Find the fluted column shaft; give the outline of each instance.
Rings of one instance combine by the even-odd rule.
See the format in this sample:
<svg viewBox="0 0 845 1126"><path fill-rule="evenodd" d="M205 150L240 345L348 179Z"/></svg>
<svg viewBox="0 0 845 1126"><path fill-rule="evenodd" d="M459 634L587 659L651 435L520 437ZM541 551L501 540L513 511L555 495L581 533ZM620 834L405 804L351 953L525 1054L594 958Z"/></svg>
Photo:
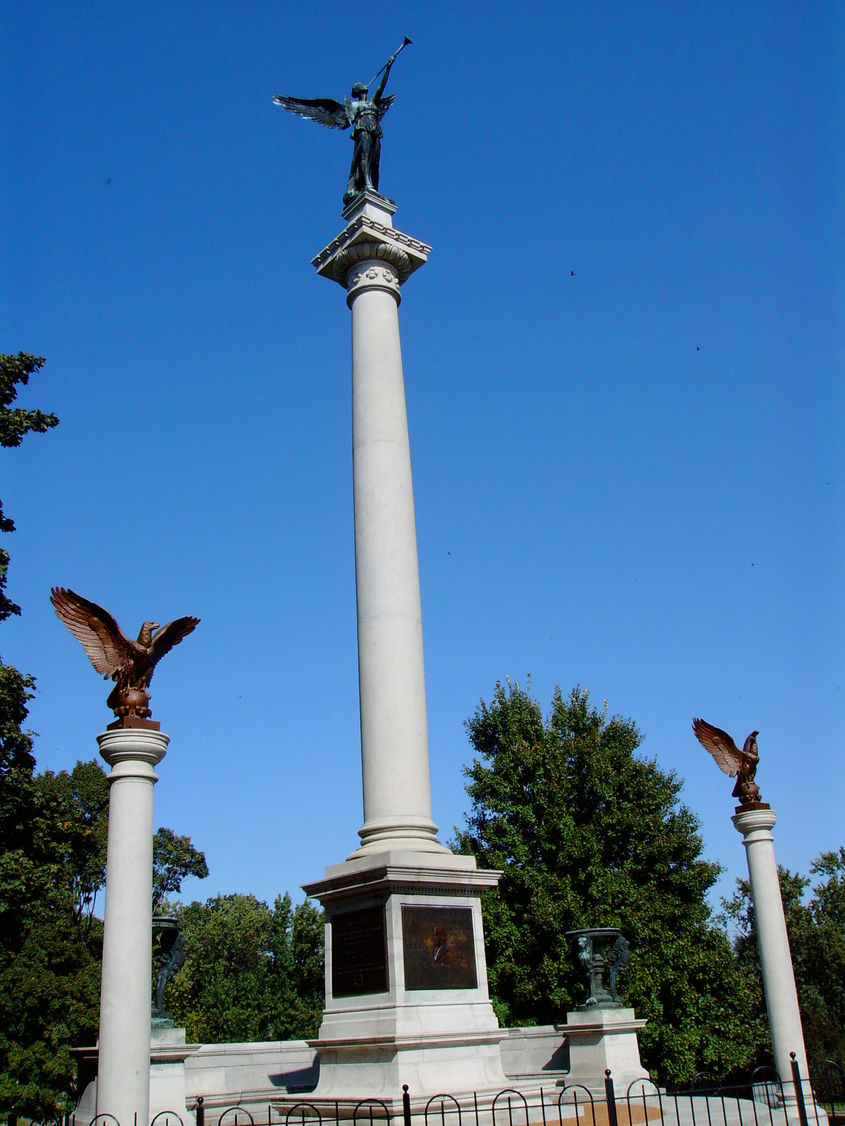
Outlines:
<svg viewBox="0 0 845 1126"><path fill-rule="evenodd" d="M153 767L164 757L169 736L149 729L119 728L98 735L101 755L109 765L109 814L97 1088L97 1113L113 1115L124 1126L132 1126L137 1112L137 1126L145 1126L149 1119L153 794L157 776Z"/></svg>

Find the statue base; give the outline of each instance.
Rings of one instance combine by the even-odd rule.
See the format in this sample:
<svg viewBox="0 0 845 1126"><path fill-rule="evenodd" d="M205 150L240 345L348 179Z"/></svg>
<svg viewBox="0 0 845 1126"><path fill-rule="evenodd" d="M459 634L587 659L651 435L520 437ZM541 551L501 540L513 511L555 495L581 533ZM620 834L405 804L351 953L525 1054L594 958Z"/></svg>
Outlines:
<svg viewBox="0 0 845 1126"><path fill-rule="evenodd" d="M344 196L342 216L345 220L349 221L362 211L368 203L375 206L378 210L392 216L398 208L395 201L372 189L365 189L348 196Z"/></svg>
<svg viewBox="0 0 845 1126"><path fill-rule="evenodd" d="M643 1019L637 1020L633 1009L620 1006L612 1009L593 1005L587 1011L567 1012L567 1023L555 1028L567 1038L569 1050L570 1075L586 1087L604 1097L605 1072L609 1068L617 1097L625 1095L631 1083L637 1080L650 1081L649 1072L641 1065L637 1033L647 1022Z"/></svg>
<svg viewBox="0 0 845 1126"><path fill-rule="evenodd" d="M107 725L107 730L126 729L140 729L156 731L161 731L161 726L159 721L137 717L130 716L128 717L120 717Z"/></svg>
<svg viewBox="0 0 845 1126"><path fill-rule="evenodd" d="M756 802L742 803L735 807L735 814L739 814L746 811L757 810L768 810L772 808L769 803L761 802Z"/></svg>

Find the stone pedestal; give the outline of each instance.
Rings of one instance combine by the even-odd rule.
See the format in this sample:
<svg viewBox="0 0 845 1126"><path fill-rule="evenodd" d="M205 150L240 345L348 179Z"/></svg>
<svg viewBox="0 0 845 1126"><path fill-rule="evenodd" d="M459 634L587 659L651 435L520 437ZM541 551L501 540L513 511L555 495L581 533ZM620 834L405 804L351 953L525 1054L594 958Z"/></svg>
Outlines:
<svg viewBox="0 0 845 1126"><path fill-rule="evenodd" d="M558 1027L558 1031L567 1037L569 1049L569 1082L582 1084L604 1097L605 1070L610 1069L616 1096L624 1096L632 1082L638 1079L649 1080L649 1074L640 1061L637 1033L647 1022L643 1019L636 1019L634 1009L622 1007L603 1008L597 1006L581 1011L567 1012L567 1024Z"/></svg>
<svg viewBox="0 0 845 1126"><path fill-rule="evenodd" d="M790 1117L798 1117L791 1067L791 1055L794 1051L804 1082L804 1096L810 1110L814 1111L799 1007L774 851L772 829L776 820L776 811L762 803L756 806L738 807L732 821L742 835L746 852L752 901L754 909L762 975L775 1067L782 1079L786 1101L786 1109Z"/></svg>
<svg viewBox="0 0 845 1126"><path fill-rule="evenodd" d="M479 893L495 885L500 873L476 870L474 858L391 851L374 858L358 858L328 869L325 880L305 885L306 893L319 899L326 910L326 1005L318 1039L310 1044L319 1051L320 1079L312 1099L395 1098L406 1082L417 1096L442 1091L498 1090L507 1085L501 1062L500 1043L506 1034L500 1030L489 999Z"/></svg>
<svg viewBox="0 0 845 1126"><path fill-rule="evenodd" d="M114 728L97 736L101 755L110 766L107 864L100 1008L97 1113L113 1115L121 1124L149 1122L152 877L153 790L157 777L154 768L164 756L170 737L158 731L145 728Z"/></svg>
<svg viewBox="0 0 845 1126"><path fill-rule="evenodd" d="M172 1117L175 1112L186 1126L191 1126L195 1119L194 1112L187 1108L186 1094L196 1094L192 1089L189 1093L185 1062L200 1050L200 1045L185 1043L185 1028L153 1027L150 1034L149 1073L149 1122L161 1112L169 1112L171 1117L170 1126L177 1126ZM95 1046L71 1049L78 1061L78 1101L73 1113L78 1123L90 1123L97 1112L97 1092L98 1048ZM277 1061L278 1051L272 1057L273 1064ZM138 1126L142 1123L139 1116Z"/></svg>
<svg viewBox="0 0 845 1126"><path fill-rule="evenodd" d="M363 806L360 845L344 863L328 868L324 879L305 885L306 893L319 899L326 911L326 1006L318 1041L320 1076L315 1099L355 1099L372 1096L394 1097L407 1082L416 1093L505 1087L499 1049L502 1037L488 997L479 895L484 888L495 886L500 873L477 871L474 859L454 856L438 840L431 812L420 597L412 480L398 316L401 286L426 260L431 247L392 227L395 204L374 192L363 192L344 211L347 227L312 261L319 274L345 287L352 318L353 470Z"/></svg>
<svg viewBox="0 0 845 1126"><path fill-rule="evenodd" d="M154 1027L151 1032L150 1075L150 1104L149 1109L150 1121L161 1111L176 1112L186 1126L194 1120L194 1115L186 1107L186 1083L185 1060L198 1050L199 1045L187 1045L185 1028L171 1027Z"/></svg>

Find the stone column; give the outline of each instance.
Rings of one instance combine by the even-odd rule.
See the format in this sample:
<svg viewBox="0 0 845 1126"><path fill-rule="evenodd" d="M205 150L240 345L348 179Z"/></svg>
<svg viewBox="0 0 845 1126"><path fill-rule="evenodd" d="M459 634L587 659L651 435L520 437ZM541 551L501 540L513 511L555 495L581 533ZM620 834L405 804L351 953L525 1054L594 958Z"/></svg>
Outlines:
<svg viewBox="0 0 845 1126"><path fill-rule="evenodd" d="M146 1126L149 1120L150 1051L153 788L157 778L154 767L165 755L169 736L148 728L125 727L108 730L97 737L101 755L109 765L109 816L100 1011L97 1113L114 1115L122 1126L139 1126Z"/></svg>
<svg viewBox="0 0 845 1126"><path fill-rule="evenodd" d="M349 226L314 262L320 273L345 286L352 315L354 512L364 823L359 832L362 846L353 857L386 850L445 851L437 840L431 809L420 595L410 453L398 319L401 283L426 260L429 247L392 228L392 202L365 191L343 212Z"/></svg>
<svg viewBox="0 0 845 1126"><path fill-rule="evenodd" d="M352 321L354 511L364 822L359 832L361 847L303 889L324 905L326 922L326 1003L318 1039L309 1043L320 1053L319 1084L309 1097L335 1114L337 1101L377 1096L398 1114L401 1085L407 1082L417 1096L444 1090L497 1090L507 1086L499 1046L505 1034L499 1029L488 993L481 909L481 891L496 885L500 871L478 871L474 857L456 856L438 842L431 812L420 597L411 466L398 316L401 285L426 261L430 247L393 227L394 203L372 192L363 192L343 212L347 226L312 261L319 274L344 287ZM449 962L435 960L433 935L442 930L455 957Z"/></svg>
<svg viewBox="0 0 845 1126"><path fill-rule="evenodd" d="M809 1077L803 1033L774 851L772 829L776 820L776 811L764 805L750 808L739 807L732 819L736 828L742 835L746 851L752 900L755 916L762 976L775 1066L782 1079L788 1112L797 1115L790 1053L795 1053L803 1080L807 1081ZM809 1082L804 1083L804 1094L808 1104L813 1102Z"/></svg>

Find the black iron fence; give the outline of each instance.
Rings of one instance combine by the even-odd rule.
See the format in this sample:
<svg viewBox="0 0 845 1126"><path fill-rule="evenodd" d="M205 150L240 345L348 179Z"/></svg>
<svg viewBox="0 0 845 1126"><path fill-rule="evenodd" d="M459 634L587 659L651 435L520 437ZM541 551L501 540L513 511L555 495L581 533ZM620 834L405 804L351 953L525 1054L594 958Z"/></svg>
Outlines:
<svg viewBox="0 0 845 1126"><path fill-rule="evenodd" d="M337 1101L282 1098L264 1107L236 1105L208 1108L202 1096L189 1100L196 1126L796 1126L827 1126L845 1126L845 1068L830 1059L810 1079L803 1076L793 1054L790 1079L784 1081L773 1068L757 1068L745 1082L732 1086L719 1086L704 1072L678 1091L666 1091L648 1080L634 1080L622 1095L616 1088L610 1071L606 1071L602 1090L577 1084L535 1089L529 1095L514 1088L461 1096L445 1093L415 1100L406 1084L397 1100L372 1099ZM111 1114L101 1114L84 1120L72 1115L60 1121L35 1123L8 1112L6 1126L124 1126ZM149 1126L194 1126L177 1112L164 1110L156 1114ZM136 1114L132 1126L139 1126Z"/></svg>

